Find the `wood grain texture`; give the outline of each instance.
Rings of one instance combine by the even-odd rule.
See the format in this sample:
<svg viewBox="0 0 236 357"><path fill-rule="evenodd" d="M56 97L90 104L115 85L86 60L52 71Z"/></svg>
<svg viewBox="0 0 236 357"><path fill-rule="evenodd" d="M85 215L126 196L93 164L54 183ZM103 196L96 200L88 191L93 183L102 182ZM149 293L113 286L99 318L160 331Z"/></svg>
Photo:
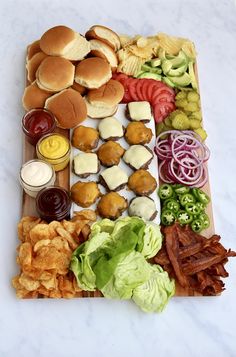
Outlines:
<svg viewBox="0 0 236 357"><path fill-rule="evenodd" d="M22 204L22 216L37 216L35 204L35 200L29 196L23 191ZM70 189L70 164L62 171L56 173L56 180L55 185L58 185L68 190ZM23 137L23 163L29 160L36 158L35 148ZM205 212L209 215L211 224L209 228L201 233L207 237L211 236L215 233L213 217L212 205L210 202ZM191 289L185 289L180 286L176 282L176 292L175 296L180 296L184 297L191 296L198 296L201 295L195 292ZM93 292L89 292L83 291L77 294L77 297L101 297L102 295L99 291ZM210 185L209 180L202 189L206 192L211 198ZM69 130L65 130L59 128L55 131L62 134L69 138ZM197 67L195 64L195 72L198 81ZM26 79L26 85L28 84Z"/></svg>

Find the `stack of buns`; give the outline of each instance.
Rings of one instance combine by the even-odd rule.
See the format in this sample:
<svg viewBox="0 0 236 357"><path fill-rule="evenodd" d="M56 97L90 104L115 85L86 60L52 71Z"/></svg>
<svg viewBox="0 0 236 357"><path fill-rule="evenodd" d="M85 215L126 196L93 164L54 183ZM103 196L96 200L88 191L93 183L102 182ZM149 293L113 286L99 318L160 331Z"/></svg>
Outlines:
<svg viewBox="0 0 236 357"><path fill-rule="evenodd" d="M112 115L116 112L118 104L122 99L124 92L123 86L117 81L111 79L112 73L117 68L118 62L116 53L120 47L120 40L118 35L108 28L99 25L95 25L90 28L85 37L65 26L57 26L50 29L43 34L40 40L33 42L27 49L27 79L29 84L25 89L22 100L24 108L28 110L35 108L41 108L45 107L53 112L57 120L57 125L62 128L69 129L74 127L86 119L87 115L94 118L101 118Z"/></svg>

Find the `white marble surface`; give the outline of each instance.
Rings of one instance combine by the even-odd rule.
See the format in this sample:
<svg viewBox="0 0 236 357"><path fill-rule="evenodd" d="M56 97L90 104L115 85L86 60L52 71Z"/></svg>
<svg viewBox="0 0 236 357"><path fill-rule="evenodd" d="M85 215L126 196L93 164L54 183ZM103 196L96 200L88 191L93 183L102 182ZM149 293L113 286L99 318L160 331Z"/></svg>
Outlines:
<svg viewBox="0 0 236 357"><path fill-rule="evenodd" d="M21 106L21 99L24 83L24 58L26 45L37 38L46 29L57 24L66 24L82 32L95 23L105 24L122 33L134 33L150 34L161 31L191 38L195 41L199 55L199 74L205 125L209 135L208 144L213 152L209 163L216 231L222 235L225 246L236 249L236 226L235 222L236 190L235 180L236 176L236 141L235 136L236 124L235 101L236 65L236 9L233 1L189 1L121 0L117 1L101 0L68 1L0 0L0 40L0 112L1 134L0 147L0 218L0 357L50 357L94 356L98 357L159 356L180 357L184 356L221 357L236 356L236 261L232 260L227 266L230 276L226 281L226 290L220 298L174 298L163 313L158 315L141 313L131 302L107 301L103 299L84 299L68 301L45 300L17 301L9 280L17 271L15 260L15 249L17 242L16 225L20 215L21 197L17 176L21 161L22 145L20 131L20 120L23 113Z"/></svg>

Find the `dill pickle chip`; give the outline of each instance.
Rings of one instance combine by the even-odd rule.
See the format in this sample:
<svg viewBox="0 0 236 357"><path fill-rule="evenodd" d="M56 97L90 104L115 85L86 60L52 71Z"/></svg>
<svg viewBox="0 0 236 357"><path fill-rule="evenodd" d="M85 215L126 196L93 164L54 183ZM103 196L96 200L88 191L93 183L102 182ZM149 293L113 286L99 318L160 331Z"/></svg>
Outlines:
<svg viewBox="0 0 236 357"><path fill-rule="evenodd" d="M177 100L175 104L176 104L176 107L181 108L185 108L188 104L188 103L187 99L180 99L182 100Z"/></svg>
<svg viewBox="0 0 236 357"><path fill-rule="evenodd" d="M197 119L196 119L189 117L190 125L190 129L196 129L201 128L201 121L200 121Z"/></svg>
<svg viewBox="0 0 236 357"><path fill-rule="evenodd" d="M157 135L161 134L164 130L164 123L162 122L156 125L156 129Z"/></svg>
<svg viewBox="0 0 236 357"><path fill-rule="evenodd" d="M186 130L190 128L190 121L187 116L183 113L184 114L177 114L172 121L172 125L174 129L181 130Z"/></svg>
<svg viewBox="0 0 236 357"><path fill-rule="evenodd" d="M171 116L169 116L165 118L164 123L166 126L171 127L172 127L172 120Z"/></svg>
<svg viewBox="0 0 236 357"><path fill-rule="evenodd" d="M186 111L195 112L199 110L199 108L198 104L194 102L191 102L187 104L184 108Z"/></svg>
<svg viewBox="0 0 236 357"><path fill-rule="evenodd" d="M187 100L190 102L194 102L198 103L199 102L199 98L200 98L198 93L194 91L190 91L187 95Z"/></svg>
<svg viewBox="0 0 236 357"><path fill-rule="evenodd" d="M197 128L199 129L194 129L194 133L195 132L201 137L203 141L207 138L207 134L205 130L202 128Z"/></svg>
<svg viewBox="0 0 236 357"><path fill-rule="evenodd" d="M194 117L192 118L197 119L201 121L202 119L202 115L200 111L194 111L193 113L192 111L191 117Z"/></svg>
<svg viewBox="0 0 236 357"><path fill-rule="evenodd" d="M187 93L185 91L181 91L178 93L177 94L175 98L177 100L178 100L186 99Z"/></svg>

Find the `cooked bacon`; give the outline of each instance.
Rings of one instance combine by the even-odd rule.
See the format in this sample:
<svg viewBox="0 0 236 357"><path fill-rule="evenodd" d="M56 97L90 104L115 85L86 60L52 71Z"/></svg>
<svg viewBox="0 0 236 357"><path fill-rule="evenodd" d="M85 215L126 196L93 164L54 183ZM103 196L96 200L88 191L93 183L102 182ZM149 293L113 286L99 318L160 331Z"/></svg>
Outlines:
<svg viewBox="0 0 236 357"><path fill-rule="evenodd" d="M187 278L182 269L181 263L179 255L179 244L177 232L175 226L169 226L171 227L166 227L165 232L165 243L168 256L172 265L177 278L179 282L182 287L186 287L190 285Z"/></svg>
<svg viewBox="0 0 236 357"><path fill-rule="evenodd" d="M162 232L164 236L164 243L162 248L154 258L153 262L162 266L170 275L176 279L181 286L185 288L188 287L204 295L216 295L221 293L224 289L224 284L219 278L229 276L224 266L227 262L229 257L236 257L236 252L224 248L220 242L220 235L214 235L208 239L205 237L192 231L189 226L181 227L178 223L167 227L162 227Z"/></svg>

